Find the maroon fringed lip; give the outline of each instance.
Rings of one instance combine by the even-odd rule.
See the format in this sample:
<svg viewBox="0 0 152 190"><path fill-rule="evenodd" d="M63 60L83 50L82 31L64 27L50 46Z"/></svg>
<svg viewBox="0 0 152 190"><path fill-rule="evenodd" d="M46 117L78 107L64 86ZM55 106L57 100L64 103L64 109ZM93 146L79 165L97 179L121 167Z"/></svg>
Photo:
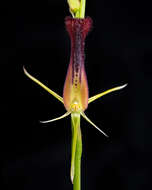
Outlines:
<svg viewBox="0 0 152 190"><path fill-rule="evenodd" d="M72 84L74 83L75 87L78 84L76 83L81 82L81 72L82 68L84 65L84 61L85 57L84 53L85 39L88 33L91 29L92 25L92 19L89 17L83 19L68 17L66 17L65 20L66 30L68 31L71 41L71 51L70 64L72 64Z"/></svg>
<svg viewBox="0 0 152 190"><path fill-rule="evenodd" d="M84 18L73 18L69 16L68 15L65 19L65 22L66 28L71 38L75 36L73 36L75 32L76 34L78 30L81 34L84 39L90 30L91 30L93 21L92 20L90 17L87 17L83 19Z"/></svg>

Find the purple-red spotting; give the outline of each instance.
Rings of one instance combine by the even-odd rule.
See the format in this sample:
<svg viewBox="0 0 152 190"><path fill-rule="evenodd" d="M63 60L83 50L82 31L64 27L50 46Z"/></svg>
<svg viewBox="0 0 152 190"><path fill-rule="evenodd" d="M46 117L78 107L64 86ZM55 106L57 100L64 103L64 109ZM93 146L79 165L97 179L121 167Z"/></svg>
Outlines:
<svg viewBox="0 0 152 190"><path fill-rule="evenodd" d="M76 18L66 17L65 21L66 29L67 30L71 40L71 55L66 78L63 91L63 97L64 105L67 111L84 111L88 106L88 99L89 95L88 90L87 76L86 75L84 61L85 57L84 52L85 43L85 39L92 26L92 18L88 17L84 19L80 19Z"/></svg>

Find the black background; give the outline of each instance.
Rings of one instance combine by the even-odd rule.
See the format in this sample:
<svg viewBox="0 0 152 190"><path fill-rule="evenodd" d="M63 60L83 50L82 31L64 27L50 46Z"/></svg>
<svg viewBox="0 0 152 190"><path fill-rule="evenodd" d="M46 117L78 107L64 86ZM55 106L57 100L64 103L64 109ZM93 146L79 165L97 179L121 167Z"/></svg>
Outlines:
<svg viewBox="0 0 152 190"><path fill-rule="evenodd" d="M1 117L0 128L1 150L1 189L31 190L40 189L46 190L53 189L72 189L69 175L70 171L71 134L70 117L47 125L40 124L38 120L45 120L57 117L65 112L63 105L42 89L26 77L23 73L23 64L30 73L59 94L62 95L63 86L69 61L70 51L70 41L64 25L64 20L65 16L70 15L66 0L51 0L35 1L24 0L20 1L5 1L0 3L0 80L1 86L0 113ZM81 125L83 138L82 179L82 190L102 189L135 190L152 189L151 176L152 169L151 165L152 133L151 118L152 100L151 102L152 92L151 88L152 76L152 20L151 5L149 1L136 1L106 0L99 1L87 1L86 15L92 17L94 24L92 31L87 38L86 45L86 70L88 78L90 96L118 85L128 83L128 87L118 92L113 93L102 98L91 104L86 112L89 118L93 121L111 137L106 138L86 122L82 119Z"/></svg>

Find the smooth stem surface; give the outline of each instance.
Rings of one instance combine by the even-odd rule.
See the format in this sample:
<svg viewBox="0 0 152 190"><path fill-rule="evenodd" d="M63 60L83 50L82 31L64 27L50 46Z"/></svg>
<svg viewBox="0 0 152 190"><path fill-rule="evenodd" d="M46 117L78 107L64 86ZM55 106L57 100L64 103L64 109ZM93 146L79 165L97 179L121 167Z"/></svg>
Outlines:
<svg viewBox="0 0 152 190"><path fill-rule="evenodd" d="M85 12L86 4L86 0L81 0L80 4L80 8L75 15L75 18L83 18L81 19L85 18Z"/></svg>
<svg viewBox="0 0 152 190"><path fill-rule="evenodd" d="M76 145L75 160L75 168L73 186L73 190L80 190L81 188L81 163L82 147L82 140L81 133L80 124L78 127L78 128L77 144Z"/></svg>
<svg viewBox="0 0 152 190"><path fill-rule="evenodd" d="M85 10L86 4L86 0L81 0L80 7L80 16L79 14L80 18L85 18Z"/></svg>

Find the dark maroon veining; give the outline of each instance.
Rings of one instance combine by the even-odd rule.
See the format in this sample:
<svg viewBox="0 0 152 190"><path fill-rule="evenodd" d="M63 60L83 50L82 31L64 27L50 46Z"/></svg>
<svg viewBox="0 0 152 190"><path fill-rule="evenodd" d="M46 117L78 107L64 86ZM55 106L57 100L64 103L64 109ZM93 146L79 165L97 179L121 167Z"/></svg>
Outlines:
<svg viewBox="0 0 152 190"><path fill-rule="evenodd" d="M71 41L71 51L70 64L72 64L72 84L73 82L76 87L78 82L81 82L81 70L84 65L84 60L85 58L84 53L85 39L87 35L91 28L92 24L92 19L89 17L88 17L84 19L80 19L68 17L66 17L65 20L66 28L69 34Z"/></svg>

